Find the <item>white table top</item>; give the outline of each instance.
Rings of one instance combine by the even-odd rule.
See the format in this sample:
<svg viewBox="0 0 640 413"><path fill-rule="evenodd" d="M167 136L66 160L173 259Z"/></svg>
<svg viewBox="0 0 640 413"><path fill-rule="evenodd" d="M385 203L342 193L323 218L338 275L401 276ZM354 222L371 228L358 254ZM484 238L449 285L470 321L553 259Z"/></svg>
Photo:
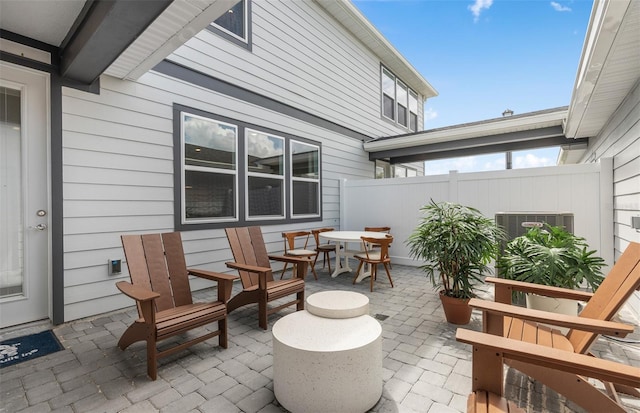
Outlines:
<svg viewBox="0 0 640 413"><path fill-rule="evenodd" d="M326 231L319 234L320 237L328 240L344 242L352 242L361 241L361 237L381 238L385 238L387 234L382 232L353 231Z"/></svg>

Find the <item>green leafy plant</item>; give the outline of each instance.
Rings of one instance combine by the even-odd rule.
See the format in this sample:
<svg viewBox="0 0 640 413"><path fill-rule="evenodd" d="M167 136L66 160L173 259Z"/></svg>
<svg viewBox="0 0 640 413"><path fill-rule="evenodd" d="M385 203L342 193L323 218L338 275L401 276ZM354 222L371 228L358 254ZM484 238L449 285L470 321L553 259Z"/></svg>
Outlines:
<svg viewBox="0 0 640 413"><path fill-rule="evenodd" d="M605 261L595 254L596 250L588 250L588 245L585 239L572 234L562 227L546 225L542 228L535 227L528 230L526 234L516 238L507 243L504 251L497 260L497 266L502 277L509 279L545 285L572 289L581 287L585 282L594 292L604 279L601 269L605 266Z"/></svg>
<svg viewBox="0 0 640 413"><path fill-rule="evenodd" d="M424 214L418 225L407 240L410 256L427 262L420 267L430 278L434 287L443 289L446 296L466 299L474 297L474 284L481 282L483 276L490 271L488 264L498 255L498 242L505 238L504 231L491 219L484 217L480 211L470 207L448 202L437 203L432 200L419 210Z"/></svg>

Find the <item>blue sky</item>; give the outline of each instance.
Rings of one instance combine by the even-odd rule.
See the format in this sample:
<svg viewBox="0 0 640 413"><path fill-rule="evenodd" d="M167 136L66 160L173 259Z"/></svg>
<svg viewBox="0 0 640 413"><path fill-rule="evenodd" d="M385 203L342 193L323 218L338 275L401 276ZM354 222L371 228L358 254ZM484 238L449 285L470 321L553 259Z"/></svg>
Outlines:
<svg viewBox="0 0 640 413"><path fill-rule="evenodd" d="M507 107L517 114L569 105L593 2L584 0L354 0L354 4L370 21L407 59L440 94L425 101L425 129L429 129L500 117ZM521 153L520 167L543 166L541 158L548 158L550 164L555 164L557 154L556 150L527 157ZM504 169L479 158L474 166L471 161L460 162L458 166L469 167L473 170Z"/></svg>

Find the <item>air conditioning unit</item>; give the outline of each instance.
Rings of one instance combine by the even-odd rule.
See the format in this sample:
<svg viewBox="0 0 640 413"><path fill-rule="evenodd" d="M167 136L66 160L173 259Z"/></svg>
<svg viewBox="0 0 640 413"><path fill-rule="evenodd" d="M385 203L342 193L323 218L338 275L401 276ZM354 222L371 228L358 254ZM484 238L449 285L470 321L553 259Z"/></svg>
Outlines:
<svg viewBox="0 0 640 413"><path fill-rule="evenodd" d="M559 226L563 227L570 233L574 233L574 217L573 213L567 212L499 212L495 214L496 224L504 229L507 234L507 240L503 242L500 247L500 254L504 249L507 242L519 236L523 235L532 227L542 227L545 223L554 226ZM495 270L499 278L501 275L498 269Z"/></svg>
<svg viewBox="0 0 640 413"><path fill-rule="evenodd" d="M573 233L574 229L574 217L573 213L567 212L499 212L495 214L496 224L502 227L507 233L507 239L509 240L525 234L530 227L538 226L542 226L546 223L552 226L560 226L565 228L568 232Z"/></svg>

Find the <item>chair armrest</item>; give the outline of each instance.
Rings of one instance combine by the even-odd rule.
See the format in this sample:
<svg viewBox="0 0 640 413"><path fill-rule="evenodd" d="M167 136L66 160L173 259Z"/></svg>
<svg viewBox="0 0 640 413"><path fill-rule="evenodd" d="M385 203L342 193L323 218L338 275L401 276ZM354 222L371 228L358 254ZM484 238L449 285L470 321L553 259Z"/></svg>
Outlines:
<svg viewBox="0 0 640 413"><path fill-rule="evenodd" d="M636 388L640 380L640 368L582 354L570 352L530 343L459 328L456 333L456 340L465 343L501 354L505 358L524 362L569 372L594 378L608 382L623 384Z"/></svg>
<svg viewBox="0 0 640 413"><path fill-rule="evenodd" d="M188 270L189 274L217 282L218 284L217 293L218 291L218 300L226 303L230 300L234 280L240 277L228 274L219 273L200 269L189 268Z"/></svg>
<svg viewBox="0 0 640 413"><path fill-rule="evenodd" d="M270 255L267 257L271 260L290 263L296 264L299 263L309 263L309 262L308 258L304 257L292 256L280 256Z"/></svg>
<svg viewBox="0 0 640 413"><path fill-rule="evenodd" d="M123 293L129 297L137 301L141 302L150 301L159 297L160 297L160 294L139 286L137 286L125 281L120 281L116 283L116 287Z"/></svg>
<svg viewBox="0 0 640 413"><path fill-rule="evenodd" d="M187 268L189 274L203 278L213 281L222 282L229 281L233 282L235 280L239 278L238 276L227 274L215 272L194 268Z"/></svg>
<svg viewBox="0 0 640 413"><path fill-rule="evenodd" d="M634 332L634 327L629 325L614 322L587 318L554 313L526 308L474 298L469 301L470 306L485 312L501 316L508 316L531 321L549 324L557 326L600 334L624 337L628 334Z"/></svg>
<svg viewBox="0 0 640 413"><path fill-rule="evenodd" d="M511 291L518 291L528 293L532 293L557 298L564 298L582 301L589 301L593 294L593 293L563 288L549 286L524 282L492 277L486 277L484 282L493 283L495 286L497 292L500 289L508 289ZM500 294L496 293L496 297Z"/></svg>
<svg viewBox="0 0 640 413"><path fill-rule="evenodd" d="M226 262L227 267L232 268L238 270L250 272L255 273L266 273L272 270L270 269L272 268L256 266L245 264L234 262Z"/></svg>

